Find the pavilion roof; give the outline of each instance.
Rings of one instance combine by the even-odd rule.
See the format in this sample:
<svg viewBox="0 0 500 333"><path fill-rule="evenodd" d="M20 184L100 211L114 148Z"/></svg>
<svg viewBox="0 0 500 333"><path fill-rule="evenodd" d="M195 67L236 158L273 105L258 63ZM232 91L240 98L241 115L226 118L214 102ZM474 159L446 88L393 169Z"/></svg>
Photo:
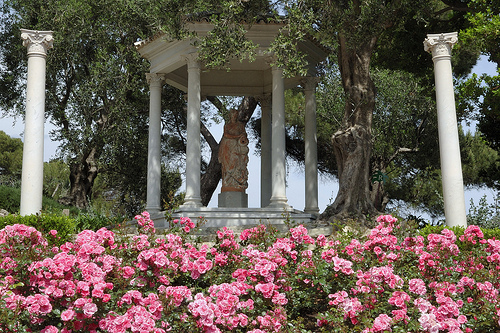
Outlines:
<svg viewBox="0 0 500 333"><path fill-rule="evenodd" d="M284 24L274 21L262 20L248 28L247 37L258 45L256 52L256 60L251 62L247 60L241 61L234 59L228 65L228 69L202 69L201 78L201 93L206 96L210 95L257 96L272 92L272 84L269 47ZM140 55L151 62L150 72L166 74L166 83L187 92L187 68L184 56L198 52L193 39L178 40L169 38L165 33L158 33L146 40L138 42L135 45ZM315 66L326 58L328 51L312 38L299 43L299 47L306 57L311 75L315 75ZM187 28L199 36L204 37L214 27L207 19L190 23ZM294 77L285 79L285 88L296 87L300 83L301 77Z"/></svg>

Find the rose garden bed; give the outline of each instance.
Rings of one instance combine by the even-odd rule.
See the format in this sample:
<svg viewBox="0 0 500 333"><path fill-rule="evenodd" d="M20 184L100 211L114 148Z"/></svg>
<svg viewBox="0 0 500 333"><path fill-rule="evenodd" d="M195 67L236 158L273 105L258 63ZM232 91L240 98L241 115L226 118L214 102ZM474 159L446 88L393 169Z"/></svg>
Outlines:
<svg viewBox="0 0 500 333"><path fill-rule="evenodd" d="M216 244L211 246L193 241L188 237L195 224L187 219L179 220L169 234L158 236L147 212L136 217L140 233L130 236L103 228L95 232L86 230L77 235L73 241L57 246L48 245L57 237L55 230L45 236L32 227L18 224L6 227L0 231L0 332L252 332L494 332L500 330L500 296L500 240L485 239L479 227L469 226L459 238L451 230L445 229L440 233L399 239L395 236L399 226L396 219L388 215L378 217L378 224L364 240L340 234L334 238L321 235L312 239L303 226L292 227L286 236L281 236L265 225L246 230L237 238L229 229L218 230Z"/></svg>

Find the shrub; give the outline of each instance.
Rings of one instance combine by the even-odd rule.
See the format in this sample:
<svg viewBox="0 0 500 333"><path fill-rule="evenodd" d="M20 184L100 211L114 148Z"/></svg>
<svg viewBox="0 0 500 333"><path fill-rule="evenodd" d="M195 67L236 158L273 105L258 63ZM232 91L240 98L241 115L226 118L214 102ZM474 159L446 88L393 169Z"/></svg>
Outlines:
<svg viewBox="0 0 500 333"><path fill-rule="evenodd" d="M473 201L471 198L469 213L467 216L467 223L470 225L476 225L482 228L494 229L495 228L500 228L500 216L498 208L497 203L493 204L488 204L486 195L480 199L478 206L475 206Z"/></svg>
<svg viewBox="0 0 500 333"><path fill-rule="evenodd" d="M39 215L30 215L26 216L14 215L10 215L0 218L0 228L3 228L8 225L20 224L33 227L44 234L52 245L60 245L71 240L75 233L75 223L73 219L63 215L45 214ZM49 234L53 230L57 231L57 235L55 236Z"/></svg>
<svg viewBox="0 0 500 333"><path fill-rule="evenodd" d="M81 212L75 217L75 221L76 229L79 232L85 230L91 230L96 231L104 227L110 229L114 227L123 222L124 222L125 218L123 217L109 217L102 214L97 213L93 211L87 212Z"/></svg>
<svg viewBox="0 0 500 333"><path fill-rule="evenodd" d="M12 213L19 211L20 203L20 188L16 188L5 186L0 186L0 208L8 211Z"/></svg>
<svg viewBox="0 0 500 333"><path fill-rule="evenodd" d="M95 232L86 230L77 235L74 241L63 245L56 252L35 229L17 225L0 230L0 330L7 332L31 331L44 332L96 331L105 332L234 332L238 333L291 332L494 332L500 328L500 281L500 240L484 240L481 230L475 226L468 227L460 238L447 228L436 234L399 239L393 235L399 224L390 216L381 216L365 241L343 238L310 237L302 225L292 228L285 237L281 237L263 225L243 231L238 240L232 231L225 228L218 231L215 245L188 243L188 233L196 226L188 219L175 220L169 233L158 238L148 214L137 217L139 234L128 237L103 228ZM470 251L459 251L459 243L470 244Z"/></svg>
<svg viewBox="0 0 500 333"><path fill-rule="evenodd" d="M11 213L19 212L20 206L20 202L21 192L20 188L15 188L7 186L0 186L0 208L6 210ZM57 202L56 200L43 196L42 199L42 211L55 214L61 213L63 209L69 209L72 215L76 215L78 211L77 207L65 206Z"/></svg>

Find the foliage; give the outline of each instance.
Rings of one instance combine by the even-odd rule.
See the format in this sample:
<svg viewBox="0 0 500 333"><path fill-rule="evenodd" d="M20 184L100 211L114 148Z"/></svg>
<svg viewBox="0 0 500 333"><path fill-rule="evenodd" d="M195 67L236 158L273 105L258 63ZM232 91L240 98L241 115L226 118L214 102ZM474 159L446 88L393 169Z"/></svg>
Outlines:
<svg viewBox="0 0 500 333"><path fill-rule="evenodd" d="M177 222L171 233L156 237L154 225L146 212L136 218L140 232L132 237L102 229L95 232L86 230L77 235L73 242L64 244L53 251L39 232L18 224L0 231L0 277L0 327L7 332L34 330L44 332L68 332L72 330L99 330L105 332L237 332L261 333L266 332L451 332L459 330L467 332L490 332L499 328L500 308L498 273L500 258L500 240L484 239L480 228L470 226L460 238L448 229L436 234L398 239L392 234L399 226L391 216L379 216L379 225L371 231L367 239L310 237L303 226L294 227L283 237L270 233L264 225L243 231L238 240L232 231L225 228L217 232L217 240L214 246L187 242L189 233L195 226L188 218ZM467 247L468 251L460 251L459 247Z"/></svg>
<svg viewBox="0 0 500 333"><path fill-rule="evenodd" d="M0 217L0 227L5 228L6 226L21 225L29 226L35 228L43 234L49 242L50 245L61 245L68 241L71 241L75 233L75 221L67 216L52 214L30 215L25 216L15 215L12 214L4 217ZM55 233L51 230L57 231Z"/></svg>
<svg viewBox="0 0 500 333"><path fill-rule="evenodd" d="M0 176L8 176L21 177L23 144L21 139L16 138L12 138L2 131L0 131Z"/></svg>
<svg viewBox="0 0 500 333"><path fill-rule="evenodd" d="M0 185L0 208L8 211L11 213L15 213L19 211L20 205L20 197L21 195L20 188L12 188L14 187ZM45 212L54 213L58 213L60 214L63 209L69 209L71 213L75 214L78 210L77 208L63 205L51 198L43 196L42 201L42 210Z"/></svg>
<svg viewBox="0 0 500 333"><path fill-rule="evenodd" d="M139 146L144 146L148 136L143 134L147 128L148 100L148 88L144 74L148 69L148 64L136 51L133 45L138 39L145 39L156 32L147 18L150 8L141 1L90 1L74 0L63 2L55 0L46 1L34 0L25 1L9 0L3 2L1 33L3 42L0 54L5 69L0 73L0 104L8 113L22 113L24 84L26 69L26 54L19 37L19 28L54 31L54 46L47 54L47 77L46 112L57 129L51 133L52 138L60 142L61 153L69 167L71 178L70 189L65 201L81 208L85 208L92 197L93 182L99 173L107 173L117 182L106 184L110 191L123 189L135 182L135 172L145 172L147 149L135 149ZM137 163L142 164L142 168L137 168Z"/></svg>
<svg viewBox="0 0 500 333"><path fill-rule="evenodd" d="M500 217L497 202L494 204L488 204L486 196L483 196L480 200L477 207L474 203L472 199L471 200L469 212L467 219L469 225L477 225L483 228L493 229L494 228L500 229Z"/></svg>
<svg viewBox="0 0 500 333"><path fill-rule="evenodd" d="M20 189L7 186L0 186L0 205L1 209L4 209L12 213L14 212L18 212L20 208Z"/></svg>
<svg viewBox="0 0 500 333"><path fill-rule="evenodd" d="M56 200L67 195L69 191L70 187L69 175L70 173L68 165L63 161L59 159L55 159L44 163L43 170L43 195L50 198Z"/></svg>
<svg viewBox="0 0 500 333"><path fill-rule="evenodd" d="M120 216L110 217L101 214L91 209L84 212L83 211L73 218L76 232L80 232L84 230L91 230L96 231L104 227L111 229L123 222L125 218Z"/></svg>

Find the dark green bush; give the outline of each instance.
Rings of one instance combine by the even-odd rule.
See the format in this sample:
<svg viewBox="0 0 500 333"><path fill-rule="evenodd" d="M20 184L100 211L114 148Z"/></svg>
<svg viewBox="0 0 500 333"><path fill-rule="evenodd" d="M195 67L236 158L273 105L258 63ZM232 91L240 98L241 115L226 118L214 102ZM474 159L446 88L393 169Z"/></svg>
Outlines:
<svg viewBox="0 0 500 333"><path fill-rule="evenodd" d="M0 186L0 209L4 209L12 213L19 211L20 203L20 189L7 186Z"/></svg>
<svg viewBox="0 0 500 333"><path fill-rule="evenodd" d="M19 212L20 206L20 201L21 191L19 188L15 188L7 186L0 185L0 209L4 209L11 213ZM47 212L51 214L53 213L57 215L61 213L63 209L69 209L71 215L76 216L79 210L75 207L71 207L65 206L59 203L55 200L44 196L42 199L42 211Z"/></svg>
<svg viewBox="0 0 500 333"><path fill-rule="evenodd" d="M50 214L43 214L39 215L30 215L26 216L10 215L0 218L0 229L4 228L6 225L21 224L34 227L39 231L43 233L51 245L60 245L71 240L71 238L75 233L75 221L67 216ZM48 234L52 230L56 230L57 234L55 237Z"/></svg>
<svg viewBox="0 0 500 333"><path fill-rule="evenodd" d="M426 239L429 234L440 234L443 229L448 229L453 231L457 238L457 239L464 234L465 228L459 226L449 227L441 225L437 226L428 225L424 228L419 230L419 234ZM500 239L500 229L496 228L495 229L481 228L485 239ZM461 251L468 251L470 247L470 244L457 241L456 243Z"/></svg>
<svg viewBox="0 0 500 333"><path fill-rule="evenodd" d="M85 213L81 213L75 217L75 221L76 231L79 232L87 229L96 231L103 227L112 228L117 225L124 222L125 218L123 217L108 217L104 215L93 212L87 212Z"/></svg>

